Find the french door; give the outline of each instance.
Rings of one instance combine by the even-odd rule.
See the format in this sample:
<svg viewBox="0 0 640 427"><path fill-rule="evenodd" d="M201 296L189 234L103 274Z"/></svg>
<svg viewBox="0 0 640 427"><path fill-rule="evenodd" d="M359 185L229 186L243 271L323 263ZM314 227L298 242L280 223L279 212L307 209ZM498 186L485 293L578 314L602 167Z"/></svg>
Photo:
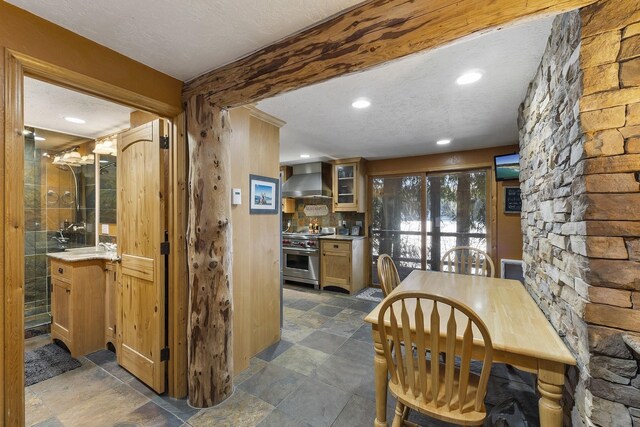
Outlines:
<svg viewBox="0 0 640 427"><path fill-rule="evenodd" d="M377 262L378 256L385 253L390 255L396 264L401 279L405 278L413 269L439 270L441 257L448 250L456 246L471 246L486 251L487 247L488 210L487 205L488 184L486 170L473 171L381 177L372 177L370 181L371 189L370 207L371 217L371 251L373 283L378 283L377 270Z"/></svg>

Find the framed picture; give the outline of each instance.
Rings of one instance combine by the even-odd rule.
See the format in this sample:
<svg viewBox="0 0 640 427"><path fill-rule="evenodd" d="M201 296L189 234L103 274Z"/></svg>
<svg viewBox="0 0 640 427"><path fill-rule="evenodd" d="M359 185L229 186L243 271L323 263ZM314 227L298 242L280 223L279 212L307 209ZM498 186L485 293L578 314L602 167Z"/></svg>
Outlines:
<svg viewBox="0 0 640 427"><path fill-rule="evenodd" d="M521 191L520 187L508 186L510 187L504 187L504 214L513 213L520 213L522 209Z"/></svg>
<svg viewBox="0 0 640 427"><path fill-rule="evenodd" d="M250 175L250 214L277 214L279 211L279 180L272 178L254 175Z"/></svg>

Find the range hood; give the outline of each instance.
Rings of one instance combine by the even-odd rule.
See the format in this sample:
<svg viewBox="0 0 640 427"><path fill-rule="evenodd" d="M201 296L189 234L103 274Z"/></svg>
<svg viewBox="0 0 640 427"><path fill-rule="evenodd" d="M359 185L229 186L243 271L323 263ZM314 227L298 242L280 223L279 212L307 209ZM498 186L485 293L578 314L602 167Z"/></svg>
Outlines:
<svg viewBox="0 0 640 427"><path fill-rule="evenodd" d="M282 198L300 198L313 197L332 198L331 182L332 172L332 165L325 163L317 162L313 163L294 165L292 168L292 176L282 185Z"/></svg>

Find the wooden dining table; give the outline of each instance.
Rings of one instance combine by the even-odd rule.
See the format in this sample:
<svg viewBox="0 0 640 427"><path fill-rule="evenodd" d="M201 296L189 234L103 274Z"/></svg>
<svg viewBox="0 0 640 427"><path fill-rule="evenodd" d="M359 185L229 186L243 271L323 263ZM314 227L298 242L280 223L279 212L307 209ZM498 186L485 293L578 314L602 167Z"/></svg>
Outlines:
<svg viewBox="0 0 640 427"><path fill-rule="evenodd" d="M493 362L502 362L537 375L537 384L540 397L539 402L540 425L543 427L562 426L563 415L560 403L563 391L566 365L576 365L575 359L536 303L520 282L512 280L429 271L415 270L390 294L406 291L417 291L451 298L467 305L483 320L490 334L494 350ZM382 303L366 316L365 321L371 324L375 350L374 368L376 395L376 417L374 425L378 427L387 426L386 420L388 375L387 364L379 334L378 316ZM462 333L458 333L458 339L462 342ZM429 331L429 325L425 325L425 332Z"/></svg>

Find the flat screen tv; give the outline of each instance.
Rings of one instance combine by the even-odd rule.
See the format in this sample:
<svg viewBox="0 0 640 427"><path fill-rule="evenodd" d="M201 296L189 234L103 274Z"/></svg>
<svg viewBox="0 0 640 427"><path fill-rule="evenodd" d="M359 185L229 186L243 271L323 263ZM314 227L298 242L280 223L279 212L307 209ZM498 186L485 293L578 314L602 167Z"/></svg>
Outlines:
<svg viewBox="0 0 640 427"><path fill-rule="evenodd" d="M519 179L520 166L519 161L519 154L515 153L513 154L494 156L495 171L495 175L496 181L515 180Z"/></svg>

